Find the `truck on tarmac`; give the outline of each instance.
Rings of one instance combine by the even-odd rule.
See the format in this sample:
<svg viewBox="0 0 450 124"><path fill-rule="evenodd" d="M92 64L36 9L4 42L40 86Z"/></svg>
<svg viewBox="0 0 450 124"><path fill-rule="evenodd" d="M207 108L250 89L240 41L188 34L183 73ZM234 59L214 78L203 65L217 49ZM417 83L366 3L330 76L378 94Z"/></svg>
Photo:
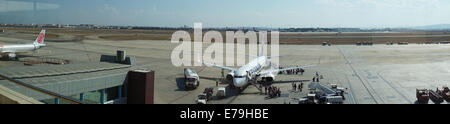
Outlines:
<svg viewBox="0 0 450 124"><path fill-rule="evenodd" d="M200 84L199 77L197 73L194 70L187 68L184 69L185 83L185 88L189 90L196 89Z"/></svg>
<svg viewBox="0 0 450 124"><path fill-rule="evenodd" d="M205 88L204 92L202 94L198 95L198 99L196 100L196 104L207 104L208 101L212 99L213 89L215 88Z"/></svg>
<svg viewBox="0 0 450 124"><path fill-rule="evenodd" d="M429 97L428 90L426 89L416 89L416 94L417 102L420 104L426 104L428 103L430 98Z"/></svg>
<svg viewBox="0 0 450 124"><path fill-rule="evenodd" d="M226 97L226 88L224 87L219 87L217 93L216 92L217 98L221 99Z"/></svg>

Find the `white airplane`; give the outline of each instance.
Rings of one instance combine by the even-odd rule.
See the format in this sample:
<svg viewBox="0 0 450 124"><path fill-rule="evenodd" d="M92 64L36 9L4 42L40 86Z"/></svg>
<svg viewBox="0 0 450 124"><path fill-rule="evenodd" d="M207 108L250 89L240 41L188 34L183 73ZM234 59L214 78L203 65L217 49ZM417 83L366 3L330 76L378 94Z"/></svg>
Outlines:
<svg viewBox="0 0 450 124"><path fill-rule="evenodd" d="M234 87L242 89L249 84L256 84L256 79L261 76L264 81L270 82L274 81L275 77L275 73L288 70L304 68L316 66L316 65L301 66L285 68L281 69L277 69L261 70L267 65L266 61L267 62L269 57L263 55L263 50L262 48L260 55L256 57L256 58L245 65L237 69L232 68L203 62L203 64L207 65L208 66L219 68L230 71L231 72L226 75L227 80L231 81L233 81L229 83Z"/></svg>
<svg viewBox="0 0 450 124"><path fill-rule="evenodd" d="M2 57L9 59L13 59L17 60L18 59L16 55L16 53L19 53L32 52L46 46L45 42L44 44L45 34L45 30L42 30L39 34L37 38L33 43L27 44L14 44L4 45L0 45L0 53Z"/></svg>

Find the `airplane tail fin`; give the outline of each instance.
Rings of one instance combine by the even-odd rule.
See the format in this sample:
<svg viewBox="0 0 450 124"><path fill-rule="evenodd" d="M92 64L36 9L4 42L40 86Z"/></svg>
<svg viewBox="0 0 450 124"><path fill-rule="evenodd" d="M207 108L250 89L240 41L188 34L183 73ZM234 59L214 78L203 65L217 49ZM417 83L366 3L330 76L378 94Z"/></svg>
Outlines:
<svg viewBox="0 0 450 124"><path fill-rule="evenodd" d="M46 44L44 42L46 30L41 30L41 31L38 36L34 42L34 44Z"/></svg>

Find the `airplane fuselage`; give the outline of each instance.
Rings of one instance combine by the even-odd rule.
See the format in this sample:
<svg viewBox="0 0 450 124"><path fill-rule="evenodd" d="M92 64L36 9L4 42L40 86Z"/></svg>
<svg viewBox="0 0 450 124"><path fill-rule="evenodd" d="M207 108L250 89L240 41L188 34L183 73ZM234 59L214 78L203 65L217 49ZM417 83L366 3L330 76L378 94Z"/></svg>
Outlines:
<svg viewBox="0 0 450 124"><path fill-rule="evenodd" d="M0 45L0 52L3 53L12 53L27 52L34 51L40 48L45 45L33 44L15 44L11 45Z"/></svg>
<svg viewBox="0 0 450 124"><path fill-rule="evenodd" d="M2 57L12 58L17 59L16 54L17 53L31 52L43 47L47 45L44 43L45 35L45 30L41 30L41 31L36 39L33 43L27 44L14 44L4 45L0 45L0 53Z"/></svg>
<svg viewBox="0 0 450 124"><path fill-rule="evenodd" d="M248 85L249 81L248 74L249 72L250 76L255 76L254 74L259 71L264 67L267 60L267 57L265 56L261 56L259 57L258 57L247 64L239 68L234 74L235 74L233 78L233 85L236 87L243 87L247 85Z"/></svg>

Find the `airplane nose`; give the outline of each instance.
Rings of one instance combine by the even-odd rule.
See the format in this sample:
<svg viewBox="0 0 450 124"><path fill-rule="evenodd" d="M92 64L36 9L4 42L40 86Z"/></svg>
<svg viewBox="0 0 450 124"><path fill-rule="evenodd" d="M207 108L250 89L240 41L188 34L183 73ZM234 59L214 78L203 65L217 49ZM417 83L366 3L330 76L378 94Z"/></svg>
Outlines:
<svg viewBox="0 0 450 124"><path fill-rule="evenodd" d="M244 82L246 81L243 79L235 79L237 78L233 79L233 85L236 87L242 87L246 84Z"/></svg>

